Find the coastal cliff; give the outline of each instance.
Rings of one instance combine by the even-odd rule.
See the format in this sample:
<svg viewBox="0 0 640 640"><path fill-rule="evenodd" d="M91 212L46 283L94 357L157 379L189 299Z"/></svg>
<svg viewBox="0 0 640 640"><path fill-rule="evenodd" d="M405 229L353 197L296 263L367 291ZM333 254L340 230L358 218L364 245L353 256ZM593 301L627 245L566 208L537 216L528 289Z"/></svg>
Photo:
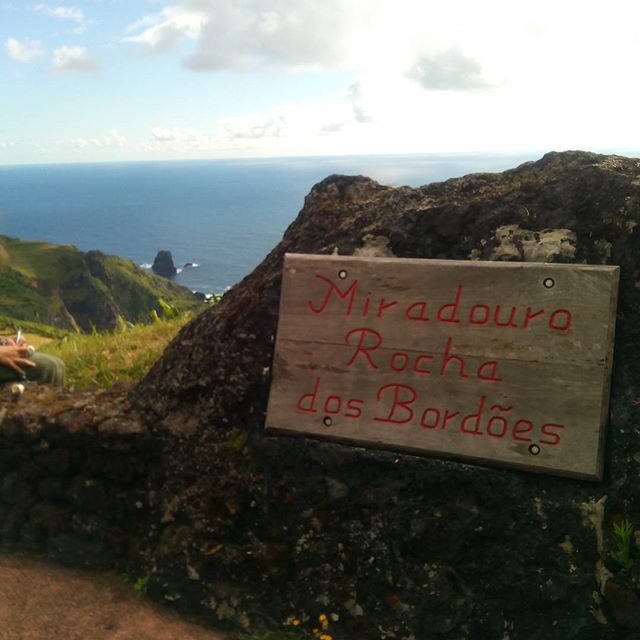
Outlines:
<svg viewBox="0 0 640 640"><path fill-rule="evenodd" d="M39 390L5 409L2 440L15 454L2 461L8 489L1 505L13 528L4 534L5 547L43 550L59 560L81 564L131 563L147 578L149 594L216 623L256 632L296 617L306 626L327 614L333 638L390 639L615 640L636 638L640 632L640 556L631 537L627 568L615 560L621 542L614 529L626 520L640 530L640 432L640 321L640 160L581 152L547 153L542 159L499 174L475 174L417 188L383 186L365 177L330 176L315 186L281 242L254 271L213 306L184 327L144 380L131 392L78 396ZM564 262L621 265L621 277L611 401L603 482L584 482L302 439L266 436L264 427L285 252L446 259ZM49 495L42 478L55 478L56 496ZM28 506L15 502L16 486L21 489ZM61 518L60 510L83 517Z"/></svg>
<svg viewBox="0 0 640 640"><path fill-rule="evenodd" d="M181 310L198 308L199 302L190 290L145 271L130 261L96 251L82 252L72 246L19 240L0 235L0 245L6 257L0 268L0 315L15 322L30 321L68 330L86 332L112 330L122 321L139 322L150 322L152 309L161 312L159 298Z"/></svg>

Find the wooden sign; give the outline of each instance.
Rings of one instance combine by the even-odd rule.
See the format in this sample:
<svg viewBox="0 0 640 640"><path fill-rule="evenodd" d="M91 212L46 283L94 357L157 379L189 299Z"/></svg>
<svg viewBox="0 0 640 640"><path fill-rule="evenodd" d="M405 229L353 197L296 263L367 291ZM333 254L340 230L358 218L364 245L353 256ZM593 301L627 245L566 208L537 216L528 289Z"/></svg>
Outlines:
<svg viewBox="0 0 640 640"><path fill-rule="evenodd" d="M601 479L603 470L603 436L607 417L619 268L607 266L372 258L286 254L266 431L432 455L587 479Z"/></svg>

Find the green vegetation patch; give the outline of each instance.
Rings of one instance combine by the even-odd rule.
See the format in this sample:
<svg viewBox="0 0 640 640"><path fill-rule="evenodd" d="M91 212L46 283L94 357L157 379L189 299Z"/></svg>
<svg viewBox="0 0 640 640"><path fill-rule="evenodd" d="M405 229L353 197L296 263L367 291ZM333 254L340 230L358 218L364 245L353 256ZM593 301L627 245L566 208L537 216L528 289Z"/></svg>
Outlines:
<svg viewBox="0 0 640 640"><path fill-rule="evenodd" d="M46 339L62 339L69 335L67 331L46 324L30 321L20 320L10 316L0 315L0 336L10 336L16 333L20 329L25 334L31 334Z"/></svg>
<svg viewBox="0 0 640 640"><path fill-rule="evenodd" d="M147 372L179 330L189 320L190 314L183 314L170 320L164 320L148 325L133 325L122 322L120 330L110 333L95 333L91 335L76 334L54 341L43 347L42 351L61 358L66 364L68 386L80 389L108 388L118 383L131 383L139 381Z"/></svg>
<svg viewBox="0 0 640 640"><path fill-rule="evenodd" d="M21 273L8 266L0 274L0 313L17 317L35 317L41 310L46 308L51 304L49 297L43 294Z"/></svg>
<svg viewBox="0 0 640 640"><path fill-rule="evenodd" d="M610 553L612 559L622 568L623 572L629 572L634 565L632 536L634 532L634 528L631 522L625 519L618 523L613 523L613 536L615 547Z"/></svg>
<svg viewBox="0 0 640 640"><path fill-rule="evenodd" d="M8 256L10 266L21 273L26 277L37 281L48 289L67 279L72 275L86 269L82 252L72 245L63 245L34 241L25 241L1 236L0 241L3 245Z"/></svg>

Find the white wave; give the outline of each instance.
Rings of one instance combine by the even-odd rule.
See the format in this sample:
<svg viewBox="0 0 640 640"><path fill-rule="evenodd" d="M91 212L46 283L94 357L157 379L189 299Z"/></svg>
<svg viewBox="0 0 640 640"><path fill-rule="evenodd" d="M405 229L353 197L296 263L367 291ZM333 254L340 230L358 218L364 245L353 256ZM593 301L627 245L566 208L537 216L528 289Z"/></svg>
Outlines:
<svg viewBox="0 0 640 640"><path fill-rule="evenodd" d="M144 263L139 265L140 267L141 268L146 269L150 269L152 268L152 264L150 263Z"/></svg>

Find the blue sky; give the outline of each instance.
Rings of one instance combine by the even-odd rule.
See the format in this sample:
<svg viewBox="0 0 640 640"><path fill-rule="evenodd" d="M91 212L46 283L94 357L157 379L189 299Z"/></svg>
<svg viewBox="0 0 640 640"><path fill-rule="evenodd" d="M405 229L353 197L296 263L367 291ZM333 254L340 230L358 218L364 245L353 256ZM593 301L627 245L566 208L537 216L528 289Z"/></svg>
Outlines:
<svg viewBox="0 0 640 640"><path fill-rule="evenodd" d="M522 151L576 148L633 153L640 151L637 68L640 57L640 7L636 0L584 1L539 0L534 3L499 0L449 0L445 3L426 0L87 0L83 2L0 0L0 164L339 154Z"/></svg>

